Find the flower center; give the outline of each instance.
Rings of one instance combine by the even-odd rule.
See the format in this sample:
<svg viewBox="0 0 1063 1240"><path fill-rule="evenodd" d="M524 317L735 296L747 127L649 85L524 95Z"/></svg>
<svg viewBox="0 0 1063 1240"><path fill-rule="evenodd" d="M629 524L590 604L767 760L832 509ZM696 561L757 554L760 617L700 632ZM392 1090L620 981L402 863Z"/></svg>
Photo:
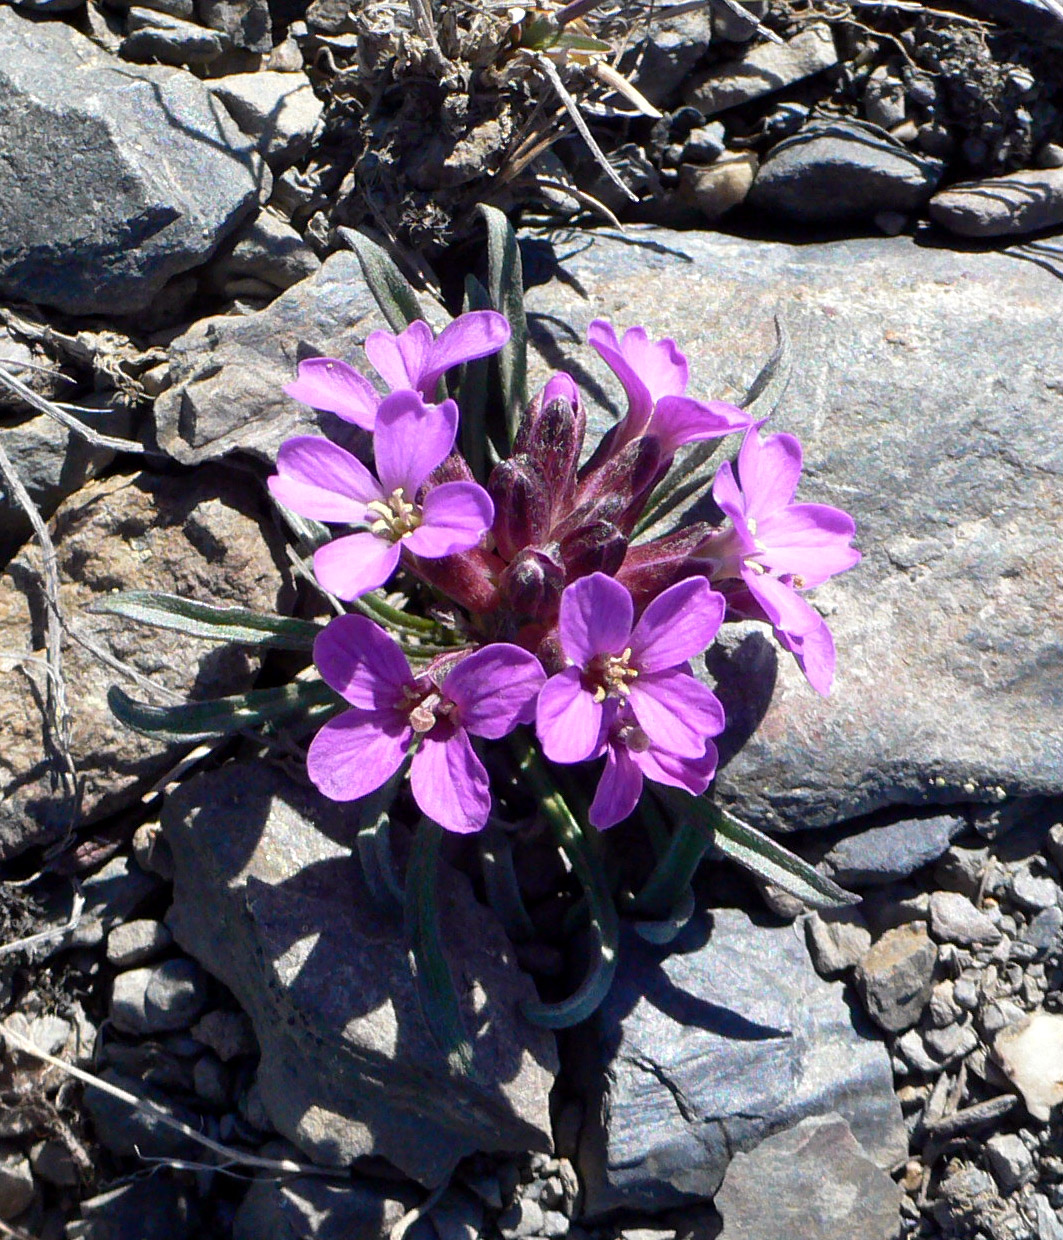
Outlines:
<svg viewBox="0 0 1063 1240"><path fill-rule="evenodd" d="M421 512L416 505L406 500L402 488L396 488L387 500L373 500L366 505L367 511L374 514L377 519L370 524L370 532L392 542L396 542L408 536L422 524Z"/></svg>
<svg viewBox="0 0 1063 1240"><path fill-rule="evenodd" d="M400 708L407 711L410 724L416 734L424 734L429 733L440 719L452 719L456 711L455 703L443 697L439 691L434 688L425 688L423 683L403 686Z"/></svg>
<svg viewBox="0 0 1063 1240"><path fill-rule="evenodd" d="M635 753L642 753L647 751L650 747L651 742L647 734L636 723L621 725L616 737L626 748Z"/></svg>
<svg viewBox="0 0 1063 1240"><path fill-rule="evenodd" d="M630 666L632 651L629 646L619 655L599 655L586 669L594 687L594 700L600 703L610 696L626 699L630 691L630 682L637 678L638 670Z"/></svg>

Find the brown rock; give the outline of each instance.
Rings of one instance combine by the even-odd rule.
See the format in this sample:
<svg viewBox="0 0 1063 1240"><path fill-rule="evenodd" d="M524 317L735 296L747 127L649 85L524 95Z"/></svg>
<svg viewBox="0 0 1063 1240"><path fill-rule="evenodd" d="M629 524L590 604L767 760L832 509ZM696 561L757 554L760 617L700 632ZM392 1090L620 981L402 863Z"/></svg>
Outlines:
<svg viewBox="0 0 1063 1240"><path fill-rule="evenodd" d="M937 956L937 949L923 925L909 923L888 931L864 954L856 970L856 983L869 1015L884 1029L890 1032L901 1032L915 1024L930 999Z"/></svg>
<svg viewBox="0 0 1063 1240"><path fill-rule="evenodd" d="M257 513L261 500L255 487L219 470L202 470L193 478L151 475L119 476L91 483L60 508L52 526L59 564L61 612L73 631L172 694L158 702L213 698L243 691L251 687L258 663L240 649L204 643L85 610L96 600L113 591L136 588L171 592L206 601L228 602L263 610L277 610L285 579ZM0 681L0 860L61 836L70 822L70 808L62 796L59 765L42 714L45 615L38 547L29 545L0 578L0 650L22 663ZM131 732L114 720L105 699L110 684L119 683L136 697L146 699L149 693L68 636L63 643L63 666L70 717L70 749L78 776L84 782L81 821L94 821L133 803L146 784L164 772L180 748Z"/></svg>
<svg viewBox="0 0 1063 1240"><path fill-rule="evenodd" d="M748 152L730 156L725 156L708 166L683 165L680 171L680 194L683 199L699 209L709 221L715 220L743 201L751 189L758 167L756 154Z"/></svg>

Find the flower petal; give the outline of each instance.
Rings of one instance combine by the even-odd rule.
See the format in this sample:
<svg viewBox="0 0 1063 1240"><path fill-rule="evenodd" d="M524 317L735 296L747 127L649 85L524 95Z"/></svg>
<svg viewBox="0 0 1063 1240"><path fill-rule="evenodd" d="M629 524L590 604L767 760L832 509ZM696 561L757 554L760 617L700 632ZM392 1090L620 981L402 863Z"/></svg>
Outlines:
<svg viewBox="0 0 1063 1240"><path fill-rule="evenodd" d="M367 531L345 536L332 541L316 551L313 558L315 576L324 590L344 600L350 601L384 584L399 565L400 545Z"/></svg>
<svg viewBox="0 0 1063 1240"><path fill-rule="evenodd" d="M364 348L368 358L392 391L403 389L421 390L421 377L433 340L431 328L422 320L416 320L398 335L382 330L375 331L367 337Z"/></svg>
<svg viewBox="0 0 1063 1240"><path fill-rule="evenodd" d="M802 448L796 437L785 434L774 434L761 441L758 430L754 427L747 432L738 456L738 474L745 501L745 515L759 521L770 513L790 503L796 491L802 467Z"/></svg>
<svg viewBox="0 0 1063 1240"><path fill-rule="evenodd" d="M536 711L536 729L544 752L551 761L562 763L580 762L590 757L598 744L603 712L601 703L595 701L593 694L582 687L580 669L567 667L560 673L548 679L540 691Z"/></svg>
<svg viewBox="0 0 1063 1240"><path fill-rule="evenodd" d="M427 397L431 397L439 380L446 371L458 365L494 354L503 348L511 336L510 324L504 316L496 311L484 310L464 313L453 320L436 338L428 352L418 386Z"/></svg>
<svg viewBox="0 0 1063 1240"><path fill-rule="evenodd" d="M313 436L302 436L285 441L280 447L277 458L278 473L267 480L270 492L278 502L302 516L322 521L338 523L359 523L365 519L367 503L383 497L377 480L355 456L327 439Z"/></svg>
<svg viewBox="0 0 1063 1240"><path fill-rule="evenodd" d="M464 834L478 831L484 827L490 814L491 800L488 776L464 729L454 727L444 721L439 723L424 737L411 763L410 782L414 798L422 811L445 830Z"/></svg>
<svg viewBox="0 0 1063 1240"><path fill-rule="evenodd" d="M745 519L746 503L730 462L723 462L718 469L712 485L713 499L725 514L738 526L745 530Z"/></svg>
<svg viewBox="0 0 1063 1240"><path fill-rule="evenodd" d="M821 617L821 625L798 638L776 629L775 635L780 644L793 653L798 664L812 688L823 696L829 696L833 682L836 660L834 641L828 625Z"/></svg>
<svg viewBox="0 0 1063 1240"><path fill-rule="evenodd" d="M596 350L620 381L628 398L629 406L621 425L623 432L618 448L642 432L652 412L654 402L648 387L625 357L611 325L603 320L593 320L588 329L588 343Z"/></svg>
<svg viewBox="0 0 1063 1240"><path fill-rule="evenodd" d="M330 412L367 430L372 430L375 422L376 410L381 398L369 380L348 364L338 359L326 358L312 358L299 363L297 370L297 379L283 388L288 396L313 408Z"/></svg>
<svg viewBox="0 0 1063 1240"><path fill-rule="evenodd" d="M414 677L406 657L397 644L384 630L364 616L344 615L334 618L315 640L313 651L314 662L326 683L340 694L352 705L368 711L395 710L402 699L404 687L414 684Z"/></svg>
<svg viewBox="0 0 1063 1240"><path fill-rule="evenodd" d="M385 398L378 409L374 440L374 448L378 475L385 495L389 496L398 488L411 500L432 471L448 456L454 445L458 421L458 407L450 399L437 406L427 405L415 391L398 391Z"/></svg>
<svg viewBox="0 0 1063 1240"><path fill-rule="evenodd" d="M606 764L599 781L595 796L588 813L589 820L597 829L607 829L628 816L635 809L642 791L643 776L626 747L621 744L610 744L607 751Z"/></svg>
<svg viewBox="0 0 1063 1240"><path fill-rule="evenodd" d="M722 401L701 402L682 395L668 395L661 398L656 405L645 433L660 438L663 456L672 456L679 446L725 436L736 431L747 429L753 420L750 415L738 407Z"/></svg>
<svg viewBox="0 0 1063 1240"><path fill-rule="evenodd" d="M725 726L724 708L714 694L692 676L675 668L647 675L641 675L631 683L628 702L640 726L655 745L680 757L697 757L703 753L707 738L718 735Z"/></svg>
<svg viewBox="0 0 1063 1240"><path fill-rule="evenodd" d="M633 604L629 591L614 579L596 571L575 581L565 589L560 603L559 632L562 646L567 657L583 669L599 654L621 654L629 642L633 617Z"/></svg>
<svg viewBox="0 0 1063 1240"><path fill-rule="evenodd" d="M652 746L644 752L631 752L631 759L639 768L645 777L655 782L684 789L695 795L699 795L707 789L715 773L718 762L718 751L712 741L707 741L702 756L694 758L684 758Z"/></svg>
<svg viewBox="0 0 1063 1240"><path fill-rule="evenodd" d="M803 578L802 588L814 588L835 574L848 570L861 560L861 553L849 544L855 532L855 523L847 513L834 507L820 504L791 504L762 518L758 524L756 540L765 549L759 556L760 561L779 574L798 574Z"/></svg>
<svg viewBox="0 0 1063 1240"><path fill-rule="evenodd" d="M433 488L426 493L422 508L422 524L404 540L404 545L414 554L428 558L438 558L466 550L477 545L484 534L491 527L494 517L494 506L488 493L477 484L469 482L449 482Z"/></svg>
<svg viewBox="0 0 1063 1240"><path fill-rule="evenodd" d="M310 779L324 795L335 801L351 801L367 795L383 785L401 765L413 735L412 729L398 713L393 711L372 712L352 709L327 722L311 742L307 757L307 769Z"/></svg>
<svg viewBox="0 0 1063 1240"><path fill-rule="evenodd" d="M704 578L696 577L683 580L663 591L649 604L631 635L632 664L641 671L654 672L678 666L707 649L716 635L723 620L726 605L723 596L714 590Z"/></svg>
<svg viewBox="0 0 1063 1240"><path fill-rule="evenodd" d="M767 573L757 574L746 565L742 575L747 588L763 609L768 619L776 629L794 636L802 636L813 631L822 622L822 617L792 587Z"/></svg>
<svg viewBox="0 0 1063 1240"><path fill-rule="evenodd" d="M442 694L457 705L460 724L472 734L495 740L508 734L519 724L533 722L536 714L536 700L547 678L538 660L523 648L507 643L495 643L478 650L457 664L443 682Z"/></svg>

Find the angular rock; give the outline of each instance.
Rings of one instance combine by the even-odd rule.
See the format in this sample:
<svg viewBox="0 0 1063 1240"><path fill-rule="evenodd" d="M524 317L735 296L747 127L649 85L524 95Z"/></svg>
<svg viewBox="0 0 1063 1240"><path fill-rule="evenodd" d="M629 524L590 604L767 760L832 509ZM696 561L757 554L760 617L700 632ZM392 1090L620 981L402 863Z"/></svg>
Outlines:
<svg viewBox="0 0 1063 1240"><path fill-rule="evenodd" d="M709 70L692 78L684 90L684 102L709 116L775 92L835 65L839 61L831 28L827 23L813 23L781 45L766 41L756 43L739 59L714 66Z"/></svg>
<svg viewBox="0 0 1063 1240"><path fill-rule="evenodd" d="M773 147L762 163L748 199L751 206L804 224L838 223L868 218L884 211L904 212L922 205L932 194L942 173L940 163L916 155L882 129L854 120L814 123Z"/></svg>
<svg viewBox="0 0 1063 1240"><path fill-rule="evenodd" d="M208 284L226 297L242 296L249 288L265 285L267 294L270 298L315 273L322 266L312 250L295 230L269 210L263 210L256 218L241 228L229 248L228 244L211 265Z"/></svg>
<svg viewBox="0 0 1063 1240"><path fill-rule="evenodd" d="M32 23L8 7L0 7L0 144L7 155L0 167L0 197L5 205L0 227L0 292L12 298L49 305L71 314L129 314L145 308L170 277L200 264L252 208L269 175L259 156L227 116L220 114L204 84L185 71L155 66L134 66L108 55L65 23Z"/></svg>
<svg viewBox="0 0 1063 1240"><path fill-rule="evenodd" d="M162 1174L156 1173L146 1178L127 1183L80 1203L81 1219L76 1234L79 1240L190 1240L203 1235L203 1226L195 1195L190 1187L176 1183Z"/></svg>
<svg viewBox="0 0 1063 1240"><path fill-rule="evenodd" d="M866 1010L881 1028L894 1033L907 1029L916 1023L930 999L938 950L921 925L906 924L887 931L870 948L858 964L855 980Z"/></svg>
<svg viewBox="0 0 1063 1240"><path fill-rule="evenodd" d="M316 275L293 286L265 309L245 316L221 316L200 320L170 345L172 385L155 403L156 434L161 448L183 464L197 464L237 450L253 453L272 463L281 442L296 434L319 433L325 424L333 431L346 425L331 414L318 415L287 397L281 389L294 378L298 361L311 356L339 356L370 377L374 373L361 348L368 333L386 325L366 287L355 255L341 251L329 257Z"/></svg>
<svg viewBox="0 0 1063 1240"><path fill-rule="evenodd" d="M107 962L120 969L127 969L144 963L165 951L172 941L172 935L164 923L148 919L136 919L117 926L107 936Z"/></svg>
<svg viewBox="0 0 1063 1240"><path fill-rule="evenodd" d="M258 520L262 499L257 489L229 473L201 469L194 478L156 475L116 476L91 483L60 507L54 522L62 612L85 638L174 696L164 700L220 697L249 689L258 664L242 650L209 644L85 610L102 596L117 590L144 588L274 612L282 606L288 590L271 548L274 537ZM119 683L136 698L147 699L149 691L103 664L80 643L67 639L62 650L70 721L70 751L78 776L83 778L82 821L91 822L134 803L147 783L162 774L184 748L132 732L118 723L105 700L110 684ZM0 860L59 837L69 824L71 807L63 795L62 766L43 719L43 689L24 675L8 675L0 679ZM7 654L40 658L45 643L39 551L28 546L0 578L0 648Z"/></svg>
<svg viewBox="0 0 1063 1240"><path fill-rule="evenodd" d="M908 818L881 826L862 829L843 837L831 846L822 859L822 866L834 880L846 888L887 884L906 877L916 870L940 857L947 849L952 839L966 829L966 820L961 816L952 814L919 819Z"/></svg>
<svg viewBox="0 0 1063 1240"><path fill-rule="evenodd" d="M84 1107L92 1121L96 1139L114 1154L147 1158L192 1158L201 1153L203 1147L189 1137L161 1121L153 1112L134 1108L130 1103L94 1085L90 1085L83 1091ZM152 1102L169 1116L195 1129L200 1129L199 1117L192 1110L173 1101L164 1090L107 1067L97 1074L104 1083Z"/></svg>
<svg viewBox="0 0 1063 1240"><path fill-rule="evenodd" d="M880 1166L866 1154L844 1118L836 1114L808 1117L789 1129L766 1138L751 1151L735 1154L713 1203L724 1218L719 1240L777 1240L781 1237L799 1235L804 1240L893 1240L898 1231L902 1190Z"/></svg>
<svg viewBox="0 0 1063 1240"><path fill-rule="evenodd" d="M979 909L964 894L948 891L938 891L930 893L930 931L935 940L969 946L980 944L995 944L1001 941L1001 931L985 913Z"/></svg>
<svg viewBox="0 0 1063 1240"><path fill-rule="evenodd" d="M1035 1171L1033 1157L1030 1151L1017 1134L995 1134L986 1141L985 1148L990 1167L1003 1192L1012 1192L1032 1177Z"/></svg>
<svg viewBox="0 0 1063 1240"><path fill-rule="evenodd" d="M223 33L232 46L252 52L268 54L272 48L272 28L268 0L195 0L199 19L205 26Z"/></svg>
<svg viewBox="0 0 1063 1240"><path fill-rule="evenodd" d="M238 74L216 79L209 84L212 92L222 102L241 130L255 141L255 146L274 172L278 173L294 164L306 154L323 110L323 104L315 95L309 80L304 73L284 73L273 71L261 71L256 73Z"/></svg>
<svg viewBox="0 0 1063 1240"><path fill-rule="evenodd" d="M809 950L816 968L821 975L833 977L855 967L871 945L871 935L863 918L854 907L810 913L806 921L806 933Z"/></svg>
<svg viewBox="0 0 1063 1240"><path fill-rule="evenodd" d="M1063 664L1057 654L1063 630L1043 583L1063 579L1063 443L1056 432L1063 409L1063 337L1059 330L1060 284L1049 272L997 253L957 254L897 236L798 246L645 228L622 242L603 235L564 260L564 277L530 289L533 328L553 367L572 368L589 399L593 427L610 424L599 402L625 407L618 383L579 342L592 318L612 318L619 329L641 321L652 338L673 337L689 357L692 395L705 399L740 397L772 351L774 312L783 315L793 346L794 372L771 428L801 436L806 470L797 498L842 506L854 515L863 563L810 596L829 617L838 650L838 676L830 700L818 698L760 625L724 626L725 643L707 659L729 718L718 790L748 822L773 830L834 824L886 806L994 803L1003 795L1058 796L1063 790Z"/></svg>
<svg viewBox="0 0 1063 1240"><path fill-rule="evenodd" d="M158 63L173 66L206 66L231 47L229 40L222 34L192 22L149 8L133 7L128 10L126 26L129 33L120 45L120 54L124 60L148 64Z"/></svg>
<svg viewBox="0 0 1063 1240"><path fill-rule="evenodd" d="M628 76L649 101L659 107L664 107L687 79L691 71L708 49L712 36L712 10L707 7L672 17L654 18L648 33L624 54L619 67L621 72Z"/></svg>
<svg viewBox="0 0 1063 1240"><path fill-rule="evenodd" d="M1005 1074L1022 1095L1031 1116L1046 1123L1050 1119L1051 1111L1063 1101L1063 1015L1039 1010L1000 1030L993 1042L993 1053Z"/></svg>
<svg viewBox="0 0 1063 1240"><path fill-rule="evenodd" d="M34 1197L34 1179L29 1161L23 1154L15 1150L6 1149L0 1150L0 1220L12 1219L27 1209Z"/></svg>
<svg viewBox="0 0 1063 1240"><path fill-rule="evenodd" d="M955 185L937 194L929 201L929 212L934 222L956 235L973 238L1017 236L1063 225L1063 168L1026 170L980 181Z"/></svg>
<svg viewBox="0 0 1063 1240"><path fill-rule="evenodd" d="M906 1141L885 1047L864 1028L856 1030L840 984L824 982L814 972L800 938L790 929L754 925L743 912L724 908L694 919L669 952L627 935L622 940L618 973L606 1002L593 1019L574 1033L581 1078L590 1090L579 1157L589 1216L620 1207L658 1211L715 1194L734 1152L752 1148L769 1133L790 1127L809 1116L839 1111L876 1162L887 1167L904 1154Z"/></svg>
<svg viewBox="0 0 1063 1240"><path fill-rule="evenodd" d="M475 902L466 878L444 866L439 877L442 935L460 984L464 1020L473 1048L474 1076L453 1077L421 1016L401 925L374 905L352 846L357 825L348 806L333 804L269 767L232 765L190 781L168 799L162 819L176 859L175 894L169 920L178 942L228 985L253 1021L261 1052L257 1083L265 1107L276 1129L321 1163L340 1167L363 1155L379 1154L424 1183L439 1182L456 1158L473 1151L549 1149L548 1095L557 1066L553 1036L524 1022L518 1005L535 994L531 981L513 965L511 948L493 914Z"/></svg>
<svg viewBox="0 0 1063 1240"><path fill-rule="evenodd" d="M270 1179L257 1181L248 1189L233 1221L232 1240L357 1240L372 1240L386 1236L413 1204L413 1195L401 1186L377 1184L366 1181L342 1184L310 1176L300 1176L282 1181Z"/></svg>

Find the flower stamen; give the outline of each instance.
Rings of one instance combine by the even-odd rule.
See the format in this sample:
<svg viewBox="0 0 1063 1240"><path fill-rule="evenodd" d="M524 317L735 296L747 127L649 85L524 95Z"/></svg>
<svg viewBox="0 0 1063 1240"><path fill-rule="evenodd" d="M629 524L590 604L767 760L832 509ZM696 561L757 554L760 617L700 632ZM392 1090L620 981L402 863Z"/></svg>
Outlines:
<svg viewBox="0 0 1063 1240"><path fill-rule="evenodd" d="M588 670L597 683L594 692L594 700L600 704L609 696L618 697L625 701L631 691L629 683L638 677L638 670L630 666L632 650L629 646L619 655L600 655Z"/></svg>
<svg viewBox="0 0 1063 1240"><path fill-rule="evenodd" d="M378 517L369 527L371 533L395 542L407 537L422 524L421 512L416 505L406 500L402 488L396 488L387 500L373 500L366 505L367 510Z"/></svg>

